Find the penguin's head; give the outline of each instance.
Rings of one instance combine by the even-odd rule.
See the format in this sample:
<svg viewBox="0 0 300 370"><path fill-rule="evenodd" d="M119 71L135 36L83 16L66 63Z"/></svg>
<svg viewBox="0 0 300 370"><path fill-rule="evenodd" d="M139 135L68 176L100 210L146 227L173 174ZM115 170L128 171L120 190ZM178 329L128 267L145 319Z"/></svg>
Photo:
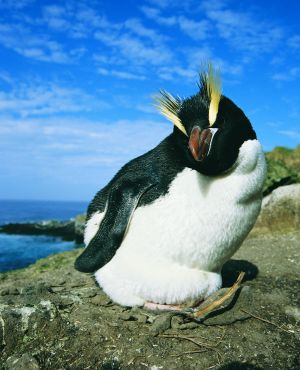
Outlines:
<svg viewBox="0 0 300 370"><path fill-rule="evenodd" d="M163 115L173 122L174 126L173 134L180 149L180 155L184 155L190 167L195 169L205 175L217 175L226 171L232 167L238 156L240 147L245 141L256 139L256 135L252 127L250 122L241 109L236 106L231 100L221 94L221 84L219 75L209 63L207 70L200 73L199 91L194 95L186 99L182 99L175 97L165 91L161 91L160 95L157 99L159 109Z"/></svg>

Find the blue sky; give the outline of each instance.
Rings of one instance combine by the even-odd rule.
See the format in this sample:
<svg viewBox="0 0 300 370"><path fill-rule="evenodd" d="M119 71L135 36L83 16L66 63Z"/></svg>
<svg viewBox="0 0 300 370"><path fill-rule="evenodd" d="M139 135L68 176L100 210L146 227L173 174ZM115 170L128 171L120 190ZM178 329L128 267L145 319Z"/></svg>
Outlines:
<svg viewBox="0 0 300 370"><path fill-rule="evenodd" d="M197 74L203 61L210 60L222 70L223 92L239 105L250 119L265 149L269 150L278 145L293 147L300 143L300 28L299 23L300 1L232 1L160 0L124 1L68 0L64 1L0 0L0 199L33 199L88 200L103 186L124 163L154 146L173 130L171 125L154 110L151 98L161 87L184 98L197 92Z"/></svg>

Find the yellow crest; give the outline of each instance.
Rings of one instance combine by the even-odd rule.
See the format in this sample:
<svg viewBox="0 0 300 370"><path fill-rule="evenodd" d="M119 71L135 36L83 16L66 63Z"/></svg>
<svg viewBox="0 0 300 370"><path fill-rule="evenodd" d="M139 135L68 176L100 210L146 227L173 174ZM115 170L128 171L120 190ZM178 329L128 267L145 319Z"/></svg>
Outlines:
<svg viewBox="0 0 300 370"><path fill-rule="evenodd" d="M188 136L184 126L183 125L179 117L178 116L181 106L181 100L179 97L175 97L171 95L171 94L164 90L160 90L160 95L155 96L154 98L156 102L156 105L159 111L168 119L181 131L187 136Z"/></svg>
<svg viewBox="0 0 300 370"><path fill-rule="evenodd" d="M219 71L214 69L211 63L208 63L206 69L200 72L200 86L201 92L205 94L209 102L209 116L208 114L209 125L211 126L215 123L218 112L220 99L221 99L221 80ZM160 112L176 126L184 135L188 136L185 128L178 116L180 110L182 105L182 101L179 97L175 97L166 91L164 90L160 90L160 94L154 97L156 102L156 106Z"/></svg>
<svg viewBox="0 0 300 370"><path fill-rule="evenodd" d="M211 63L208 63L207 70L200 72L200 85L205 91L210 102L209 107L209 123L211 127L216 119L219 107L219 104L221 96L221 83L220 72L214 69Z"/></svg>

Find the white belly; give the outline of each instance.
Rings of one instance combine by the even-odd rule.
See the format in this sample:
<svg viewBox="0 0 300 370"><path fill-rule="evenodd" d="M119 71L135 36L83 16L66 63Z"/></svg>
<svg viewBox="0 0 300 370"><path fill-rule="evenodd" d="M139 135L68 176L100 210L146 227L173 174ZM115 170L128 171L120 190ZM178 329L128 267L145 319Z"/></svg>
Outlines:
<svg viewBox="0 0 300 370"><path fill-rule="evenodd" d="M170 282L178 280L176 284L180 287L180 273L188 285L190 271L191 290L195 291L195 287L203 277L198 271L214 272L219 273L223 264L238 248L253 226L260 210L261 202L261 190L265 175L265 164L260 145L256 140L243 143L236 167L228 174L215 178L204 176L193 170L186 168L174 179L167 194L159 198L153 203L136 209L130 223L123 241L114 258L105 266L96 273L96 278L112 297L114 288L110 288L110 280L123 280L123 291L130 290L137 296L142 296L146 299L156 298L156 301L172 301L167 292ZM179 301L183 297L172 288L176 297L173 301ZM188 293L189 288L184 285L187 292L186 297L197 294ZM128 304L123 299L114 298L122 304ZM94 216L99 223L103 215ZM157 289L162 291L157 297ZM206 291L210 289L204 283ZM219 281L214 284L219 287ZM166 284L161 281L165 278ZM215 280L213 273L211 278Z"/></svg>
<svg viewBox="0 0 300 370"><path fill-rule="evenodd" d="M200 177L196 171L185 169L176 179L167 195L159 199L153 204L138 208L135 212L126 236L117 254L116 258L132 258L143 255L146 260L166 260L179 263L188 267L194 267L210 271L220 269L222 265L235 251L253 226L260 210L261 200L257 195L247 206L237 198L232 190L232 184L221 181L206 183L206 179Z"/></svg>

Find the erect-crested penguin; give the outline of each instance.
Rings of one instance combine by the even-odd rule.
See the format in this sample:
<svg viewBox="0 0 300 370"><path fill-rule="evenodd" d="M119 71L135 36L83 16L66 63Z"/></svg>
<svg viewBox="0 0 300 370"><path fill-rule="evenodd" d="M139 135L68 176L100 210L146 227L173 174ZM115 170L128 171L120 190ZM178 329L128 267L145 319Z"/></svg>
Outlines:
<svg viewBox="0 0 300 370"><path fill-rule="evenodd" d="M263 151L250 122L243 112L228 98L222 95L219 74L210 66L200 74L199 91L190 98L180 99L162 90L157 100L159 110L174 123L174 131L157 146L145 154L128 162L103 189L98 192L88 207L84 240L87 247L75 262L75 267L81 272L93 272L98 283L114 302L127 306L139 306L149 302L164 304L179 304L195 299L204 299L222 286L220 273L222 266L239 247L253 226L260 211L263 185L266 173L266 166Z"/></svg>

